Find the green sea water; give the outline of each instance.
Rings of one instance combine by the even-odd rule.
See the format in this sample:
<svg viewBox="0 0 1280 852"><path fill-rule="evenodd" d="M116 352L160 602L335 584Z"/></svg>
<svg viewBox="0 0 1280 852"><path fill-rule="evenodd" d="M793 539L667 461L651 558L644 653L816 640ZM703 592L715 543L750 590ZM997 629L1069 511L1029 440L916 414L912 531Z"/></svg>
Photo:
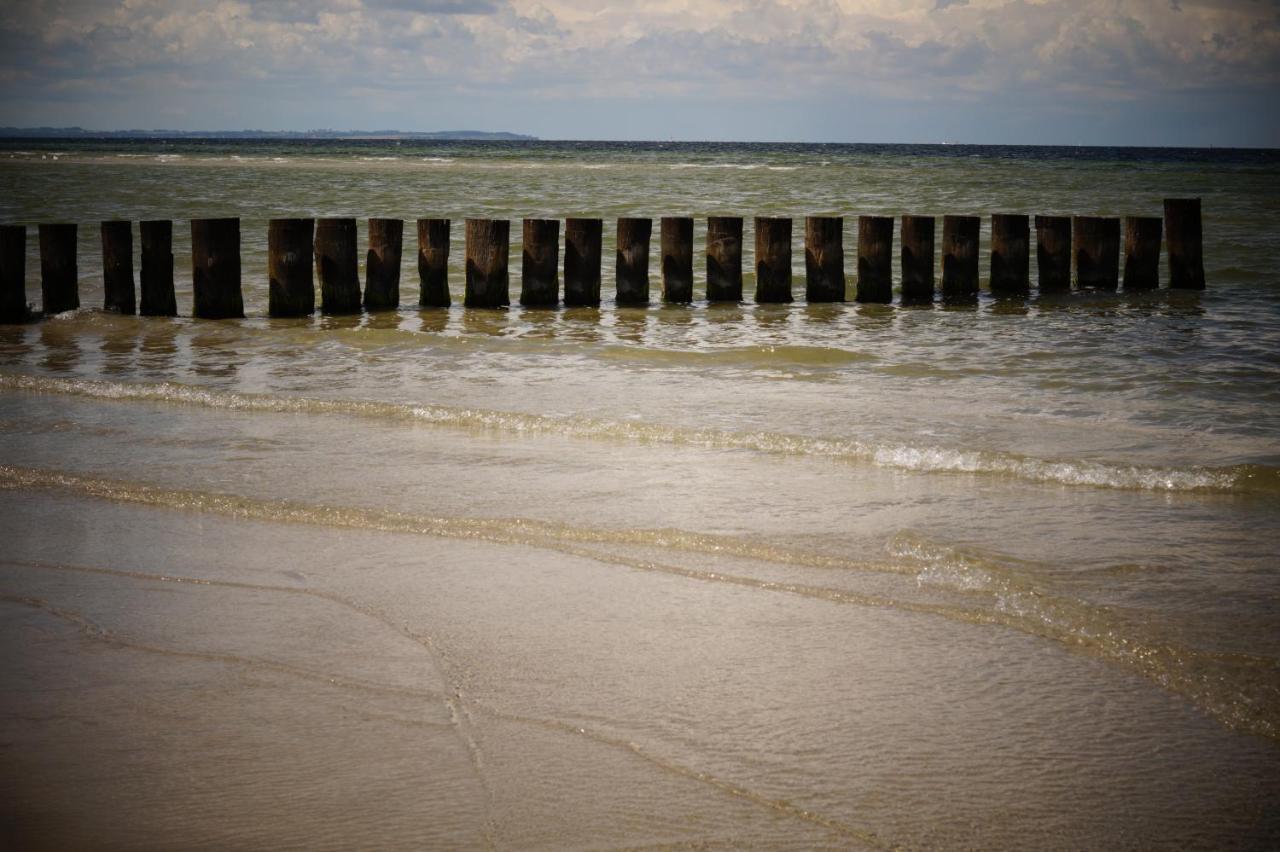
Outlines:
<svg viewBox="0 0 1280 852"><path fill-rule="evenodd" d="M0 741L0 828L20 847L763 848L1274 847L1280 831L1280 312L1280 156L1268 151L642 143L145 142L13 140L0 147L0 221L79 223L80 310L0 330ZM988 294L990 213L1160 216L1164 197L1202 197L1206 291L1038 293L1012 302ZM982 215L980 300L964 307L804 303L803 216L842 215L849 297L855 288L858 215ZM361 252L369 216L406 219L400 310L350 317L268 318L266 220L286 216L357 216ZM463 218L511 218L512 298L519 297L520 218L604 218L604 300L599 308L463 309ZM98 221L173 218L178 319L104 313ZM694 216L695 303L661 305L656 227L650 266L655 302L645 309L613 305L614 218ZM245 320L191 320L190 218L240 216ZM752 216L793 217L793 305L753 304ZM707 215L744 216L744 304L706 304L702 254ZM452 219L451 309L418 309L413 219ZM27 301L41 303L36 228L27 228Z"/></svg>

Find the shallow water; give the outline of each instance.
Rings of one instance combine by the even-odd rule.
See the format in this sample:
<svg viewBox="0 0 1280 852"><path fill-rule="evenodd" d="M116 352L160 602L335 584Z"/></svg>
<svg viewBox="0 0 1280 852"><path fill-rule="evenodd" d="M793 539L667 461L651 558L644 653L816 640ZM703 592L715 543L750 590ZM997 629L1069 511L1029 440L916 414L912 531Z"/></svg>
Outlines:
<svg viewBox="0 0 1280 852"><path fill-rule="evenodd" d="M0 331L0 630L3 831L15 846L314 847L1273 847L1280 836L1280 425L1280 279L1275 266L1280 179L1275 153L865 146L25 143L0 149L0 220L81 222L81 311ZM601 309L419 310L412 250L405 251L401 311L360 317L266 318L266 219L275 215L448 216L454 219L452 285L459 302L462 216L843 214L849 281L859 213L1159 213L1163 196L1204 196L1207 292L1081 293L959 308L839 305L614 307L608 262ZM246 320L147 319L103 314L96 220L241 215ZM189 240L175 223L179 313L190 314ZM35 228L28 229L28 299L40 302ZM794 281L803 292L802 228L796 227ZM512 288L519 289L519 228L513 228ZM753 268L748 220L743 268Z"/></svg>

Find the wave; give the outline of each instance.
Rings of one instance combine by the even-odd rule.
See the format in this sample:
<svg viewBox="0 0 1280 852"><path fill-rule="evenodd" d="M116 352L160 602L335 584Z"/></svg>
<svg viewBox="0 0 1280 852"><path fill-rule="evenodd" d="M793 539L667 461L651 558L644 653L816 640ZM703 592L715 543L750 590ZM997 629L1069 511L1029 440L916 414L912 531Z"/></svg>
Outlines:
<svg viewBox="0 0 1280 852"><path fill-rule="evenodd" d="M482 518L415 515L391 511L246 497L234 494L177 489L58 471L0 465L0 489L43 489L123 503L215 514L234 519L425 535L545 549L607 565L771 593L792 595L834 604L882 608L941 618L977 627L1002 627L1054 642L1066 650L1086 653L1142 675L1167 690L1186 697L1226 726L1280 740L1280 680L1276 660L1264 656L1200 651L1149 633L1113 613L1111 609L1050 591L1007 560L957 549L905 532L889 542L888 549L899 561L896 568L839 560L779 548L757 552L749 541L668 531L592 528L518 518ZM841 588L747 574L715 568L696 568L608 549L608 545L641 545L642 549L674 552L701 551L733 559L740 556L789 565L817 564L915 575L918 585L940 583L958 591L964 599L958 603L901 595L860 593ZM718 546L737 542L738 552Z"/></svg>
<svg viewBox="0 0 1280 852"><path fill-rule="evenodd" d="M472 518L448 516L426 516L347 507L314 506L285 500L265 501L219 493L189 491L55 471L0 465L0 490L16 488L45 488L70 490L87 496L165 508L208 512L235 517L286 523L300 523L398 533L422 534L506 544L538 545L553 542L649 548L736 558L808 568L893 574L914 573L914 568L905 569L885 562L864 562L723 536L670 529L631 529L589 528L521 518Z"/></svg>
<svg viewBox="0 0 1280 852"><path fill-rule="evenodd" d="M722 169L745 170L756 170L765 167L761 164L721 163L676 163L668 167L673 170L686 169Z"/></svg>
<svg viewBox="0 0 1280 852"><path fill-rule="evenodd" d="M823 438L768 431L734 431L571 416L555 416L428 403L408 404L346 399L328 399L221 391L170 382L136 383L0 374L0 390L69 395L104 400L164 403L242 412L332 415L386 419L469 431L494 431L517 435L549 435L577 439L614 441L745 451L804 458L828 459L921 473L992 476L1050 485L1175 493L1280 494L1280 468L1262 464L1166 467L1077 459L1043 459L1015 453L903 444L876 444L852 438Z"/></svg>
<svg viewBox="0 0 1280 852"><path fill-rule="evenodd" d="M685 367L691 360L699 365L712 365L750 370L797 366L843 366L880 361L880 355L830 347L798 345L768 345L729 347L702 350L684 349L652 349L610 345L601 349L601 354L607 357L633 362L667 364Z"/></svg>
<svg viewBox="0 0 1280 852"><path fill-rule="evenodd" d="M941 585L983 601L982 611L995 623L1057 642L1070 649L1080 649L1137 672L1165 688L1188 699L1227 726L1280 741L1280 661L1261 655L1199 650L1179 644L1121 617L1113 608L1055 592L1036 580L1020 561L956 548L910 533L901 533L886 545L890 553L920 566L918 585Z"/></svg>

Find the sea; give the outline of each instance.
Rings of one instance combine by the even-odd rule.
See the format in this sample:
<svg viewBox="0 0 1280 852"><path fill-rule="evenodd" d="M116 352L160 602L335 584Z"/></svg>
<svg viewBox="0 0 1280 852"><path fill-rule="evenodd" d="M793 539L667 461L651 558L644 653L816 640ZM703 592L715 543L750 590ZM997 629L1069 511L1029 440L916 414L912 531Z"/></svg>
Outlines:
<svg viewBox="0 0 1280 852"><path fill-rule="evenodd" d="M0 331L0 846L28 849L491 849L1276 848L1280 832L1280 151L1264 150L680 143L9 139L0 141L0 222L27 225L27 301L40 308L39 222L78 222L80 309ZM1159 217L1165 197L1202 198L1205 291L1160 289L1039 294L1033 250L1030 297L996 300L988 294L990 213ZM357 216L361 272L369 216L406 220L399 310L350 316L268 317L267 222L272 217ZM465 217L511 219L511 301L519 302L522 217L604 219L603 303L597 308L463 308ZM854 303L858 215L983 216L976 305ZM99 221L173 220L177 319L105 313ZM656 220L648 308L614 304L614 219L694 217L695 302L662 305ZM192 319L190 218L240 217L245 319ZM804 302L803 216L843 216L847 303ZM793 304L754 304L753 216L793 217ZM705 301L706 218L744 216L744 303ZM415 218L451 218L450 308L419 308Z"/></svg>

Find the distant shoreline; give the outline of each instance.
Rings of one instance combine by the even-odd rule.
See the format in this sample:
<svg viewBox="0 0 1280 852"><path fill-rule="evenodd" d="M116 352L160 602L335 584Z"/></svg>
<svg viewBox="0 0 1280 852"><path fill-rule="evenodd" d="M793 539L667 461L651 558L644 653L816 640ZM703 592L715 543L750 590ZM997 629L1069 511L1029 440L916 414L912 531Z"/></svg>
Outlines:
<svg viewBox="0 0 1280 852"><path fill-rule="evenodd" d="M22 128L14 127L0 127L0 138L21 139L234 139L261 140L314 140L335 139L377 141L418 140L458 141L467 140L490 141L538 141L538 137L502 131L455 130L427 132L388 130L362 130L342 131L326 129L301 131L236 130L200 131L158 130L88 130L78 127L57 128L51 127Z"/></svg>

